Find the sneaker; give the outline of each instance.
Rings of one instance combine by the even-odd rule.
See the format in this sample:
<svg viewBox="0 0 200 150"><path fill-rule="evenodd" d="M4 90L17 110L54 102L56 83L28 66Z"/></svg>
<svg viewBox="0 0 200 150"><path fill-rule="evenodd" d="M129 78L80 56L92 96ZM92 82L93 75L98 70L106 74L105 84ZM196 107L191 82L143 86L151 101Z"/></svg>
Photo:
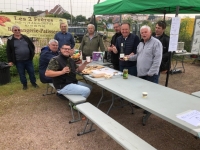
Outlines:
<svg viewBox="0 0 200 150"><path fill-rule="evenodd" d="M39 88L39 86L35 83L31 85L35 88Z"/></svg>
<svg viewBox="0 0 200 150"><path fill-rule="evenodd" d="M27 85L23 85L23 90L27 90L28 86L27 88Z"/></svg>
<svg viewBox="0 0 200 150"><path fill-rule="evenodd" d="M76 110L77 110L76 107L77 106L71 103L69 103L70 108L72 106L73 109Z"/></svg>
<svg viewBox="0 0 200 150"><path fill-rule="evenodd" d="M57 93L56 92L56 97L57 95L60 99L64 100L67 100L67 98L61 94Z"/></svg>

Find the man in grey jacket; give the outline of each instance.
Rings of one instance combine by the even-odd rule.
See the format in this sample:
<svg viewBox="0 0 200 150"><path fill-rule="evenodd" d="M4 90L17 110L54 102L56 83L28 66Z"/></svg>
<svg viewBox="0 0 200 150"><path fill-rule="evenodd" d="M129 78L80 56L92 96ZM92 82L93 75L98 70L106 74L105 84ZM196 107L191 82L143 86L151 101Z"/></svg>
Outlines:
<svg viewBox="0 0 200 150"><path fill-rule="evenodd" d="M137 76L141 78L152 82L157 83L158 81L159 76L158 75L161 62L162 58L162 45L160 41L152 36L151 35L151 28L148 26L145 25L141 27L140 31L141 37L142 39L137 48L137 54L132 54L127 56L129 61L137 61L137 70L138 74Z"/></svg>

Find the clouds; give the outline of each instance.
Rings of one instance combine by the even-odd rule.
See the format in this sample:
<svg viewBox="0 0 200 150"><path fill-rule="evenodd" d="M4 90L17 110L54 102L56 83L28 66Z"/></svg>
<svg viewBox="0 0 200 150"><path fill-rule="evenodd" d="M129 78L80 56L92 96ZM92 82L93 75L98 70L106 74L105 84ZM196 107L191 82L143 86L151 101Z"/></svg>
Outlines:
<svg viewBox="0 0 200 150"><path fill-rule="evenodd" d="M35 11L40 10L47 10L49 11L55 7L53 6L55 6L59 4L67 11L70 13L71 13L70 0L27 0L0 0L0 10L4 12L13 12L21 10L25 11L29 11L29 8L32 7ZM93 12L93 5L97 3L97 0L71 0L72 4L72 13L74 16L81 15L86 16L87 18L91 16ZM101 2L105 1L103 0L99 1Z"/></svg>

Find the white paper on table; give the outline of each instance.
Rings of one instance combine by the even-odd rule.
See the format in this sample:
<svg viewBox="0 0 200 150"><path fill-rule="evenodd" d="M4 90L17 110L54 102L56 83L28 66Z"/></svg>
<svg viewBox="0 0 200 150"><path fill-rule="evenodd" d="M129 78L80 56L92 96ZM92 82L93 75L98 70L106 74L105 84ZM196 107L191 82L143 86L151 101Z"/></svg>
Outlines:
<svg viewBox="0 0 200 150"><path fill-rule="evenodd" d="M195 110L191 110L180 114L177 114L176 117L188 123L197 127L198 126L200 126L200 111Z"/></svg>
<svg viewBox="0 0 200 150"><path fill-rule="evenodd" d="M170 35L173 34L177 35L178 33L179 35L180 23L180 17L172 17L171 27L170 31Z"/></svg>
<svg viewBox="0 0 200 150"><path fill-rule="evenodd" d="M100 74L104 73L108 75L113 75L111 76L116 75L121 75L121 72L118 71L110 68L101 68L103 69L92 70L92 72L96 74Z"/></svg>
<svg viewBox="0 0 200 150"><path fill-rule="evenodd" d="M168 51L171 51L172 52L177 50L178 40L178 35L170 35L169 47Z"/></svg>

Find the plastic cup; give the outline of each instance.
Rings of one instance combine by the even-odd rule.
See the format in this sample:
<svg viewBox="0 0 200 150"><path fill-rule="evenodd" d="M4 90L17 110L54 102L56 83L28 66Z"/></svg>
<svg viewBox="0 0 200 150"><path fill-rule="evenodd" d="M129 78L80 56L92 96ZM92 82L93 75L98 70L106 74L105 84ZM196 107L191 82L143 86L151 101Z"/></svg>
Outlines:
<svg viewBox="0 0 200 150"><path fill-rule="evenodd" d="M142 94L143 98L146 98L148 94L147 92L143 92Z"/></svg>
<svg viewBox="0 0 200 150"><path fill-rule="evenodd" d="M91 57L90 56L86 56L86 61L89 62L91 61Z"/></svg>

